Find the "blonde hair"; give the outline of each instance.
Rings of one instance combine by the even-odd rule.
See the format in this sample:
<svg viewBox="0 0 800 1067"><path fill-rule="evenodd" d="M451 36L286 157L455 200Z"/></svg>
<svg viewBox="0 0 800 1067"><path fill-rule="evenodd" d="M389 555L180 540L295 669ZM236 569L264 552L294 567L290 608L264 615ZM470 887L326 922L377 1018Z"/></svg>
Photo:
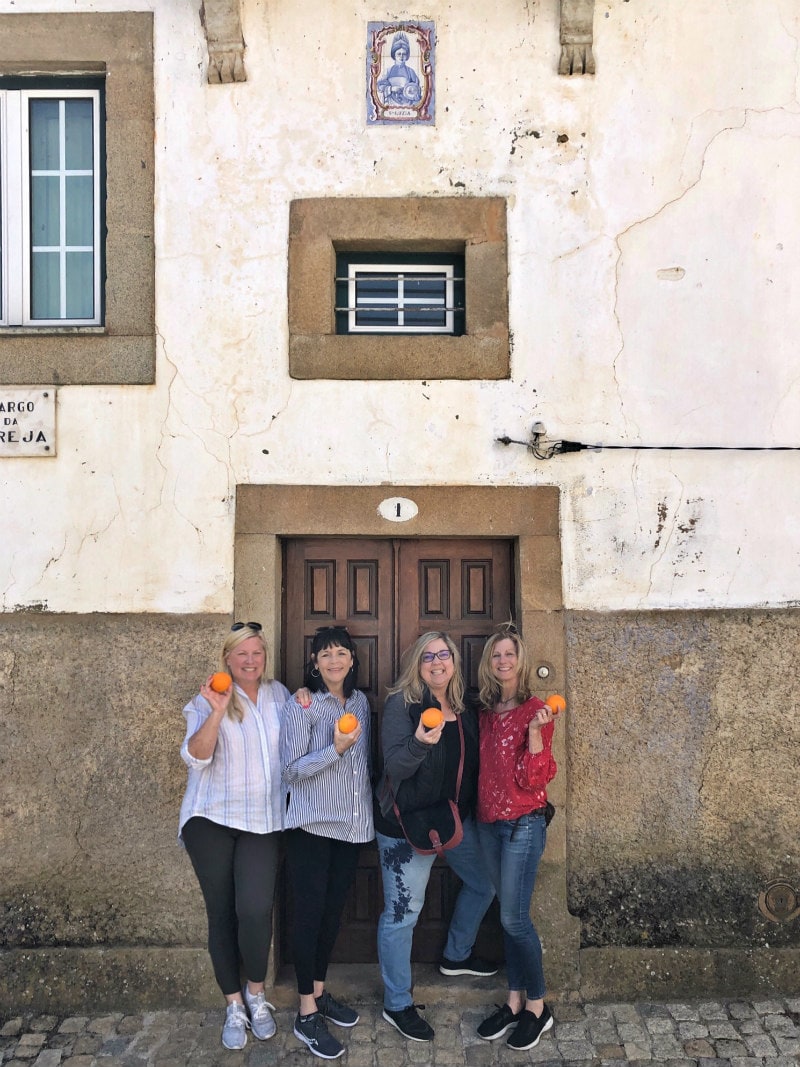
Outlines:
<svg viewBox="0 0 800 1067"><path fill-rule="evenodd" d="M265 655L265 664L264 673L257 679L260 686L265 679L269 652L266 640L261 630L255 630L246 625L243 627L230 633L224 641L221 652L221 670L230 673L227 658L241 643L253 637L257 638L263 647ZM233 720L241 722L245 714L245 708L235 688L226 714Z"/></svg>
<svg viewBox="0 0 800 1067"><path fill-rule="evenodd" d="M518 662L516 699L521 703L530 698L533 692L532 665L529 660L525 644L513 623L505 623L489 637L484 647L478 669L479 698L483 706L490 709L501 699L502 687L492 673L491 662L493 652L499 641L510 640L514 645Z"/></svg>
<svg viewBox="0 0 800 1067"><path fill-rule="evenodd" d="M450 636L443 632L432 631L422 634L404 654L400 673L394 685L388 689L388 694L401 693L407 705L421 702L425 685L420 673L422 657L427 645L438 638L445 643L451 654L454 670L446 691L446 696L454 713L459 714L464 710L464 693L465 689L461 667L461 658L457 647Z"/></svg>

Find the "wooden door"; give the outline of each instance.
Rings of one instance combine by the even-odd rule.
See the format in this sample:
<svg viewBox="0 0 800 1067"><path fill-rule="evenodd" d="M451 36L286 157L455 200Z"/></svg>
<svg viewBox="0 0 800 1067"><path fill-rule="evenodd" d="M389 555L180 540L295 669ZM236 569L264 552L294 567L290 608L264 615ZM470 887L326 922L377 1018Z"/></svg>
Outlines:
<svg viewBox="0 0 800 1067"><path fill-rule="evenodd" d="M448 631L461 651L467 684L477 683L477 667L485 638L500 623L513 616L512 545L510 541L482 539L408 539L307 538L285 542L284 571L282 678L292 692L299 686L316 627L334 624L346 625L356 644L360 663L359 686L367 696L372 710L372 744L375 773L380 769L380 720L385 692L397 676L401 655L421 634L429 630ZM334 955L335 962L374 962L376 958L376 923L382 907L382 889L375 844L365 847ZM434 963L440 956L459 883L444 862L437 860L428 888L425 906L415 932L413 959ZM292 960L287 936L292 905L282 879L280 895L279 949L282 963ZM482 954L496 955L499 933L494 915L478 943Z"/></svg>

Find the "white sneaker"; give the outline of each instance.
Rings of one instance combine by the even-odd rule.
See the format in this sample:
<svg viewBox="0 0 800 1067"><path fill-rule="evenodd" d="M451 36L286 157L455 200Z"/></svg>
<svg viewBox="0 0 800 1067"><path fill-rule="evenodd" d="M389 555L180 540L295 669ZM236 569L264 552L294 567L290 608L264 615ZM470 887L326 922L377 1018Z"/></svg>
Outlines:
<svg viewBox="0 0 800 1067"><path fill-rule="evenodd" d="M251 994L246 983L243 989L243 997L249 1013L252 1032L255 1037L260 1040L266 1040L274 1036L276 1032L276 1024L270 1010L275 1010L275 1006L266 1000L263 992Z"/></svg>
<svg viewBox="0 0 800 1067"><path fill-rule="evenodd" d="M237 1002L232 1002L227 1005L225 1022L223 1026L221 1041L224 1047L231 1050L239 1050L245 1047L247 1040L246 1030L251 1026L245 1007Z"/></svg>

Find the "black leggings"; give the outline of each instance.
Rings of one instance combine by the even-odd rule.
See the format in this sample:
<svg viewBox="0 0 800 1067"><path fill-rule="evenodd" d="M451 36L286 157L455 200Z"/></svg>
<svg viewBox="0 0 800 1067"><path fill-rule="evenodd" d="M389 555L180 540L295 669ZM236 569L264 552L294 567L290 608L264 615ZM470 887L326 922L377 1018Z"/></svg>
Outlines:
<svg viewBox="0 0 800 1067"><path fill-rule="evenodd" d="M233 829L198 816L188 819L182 830L182 837L203 893L208 919L208 947L216 979L224 995L228 996L241 990L240 955L245 977L256 984L264 981L268 964L275 879L278 860L278 833L259 834Z"/></svg>
<svg viewBox="0 0 800 1067"><path fill-rule="evenodd" d="M322 837L300 829L286 832L288 870L291 882L294 914L292 940L299 995L314 994L314 981L324 982L330 958L338 933L346 896L354 877L361 845Z"/></svg>

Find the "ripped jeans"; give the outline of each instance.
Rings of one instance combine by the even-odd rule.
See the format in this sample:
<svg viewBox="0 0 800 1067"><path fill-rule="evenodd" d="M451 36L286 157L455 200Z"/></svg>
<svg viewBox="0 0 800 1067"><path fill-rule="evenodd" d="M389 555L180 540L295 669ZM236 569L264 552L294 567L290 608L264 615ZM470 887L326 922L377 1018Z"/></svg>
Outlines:
<svg viewBox="0 0 800 1067"><path fill-rule="evenodd" d="M394 1012L412 1004L411 950L414 929L423 905L430 872L436 857L417 854L404 838L395 838L376 833L384 892L384 908L378 923L378 953L384 988L384 1007ZM490 881L479 845L474 820L463 821L463 839L460 845L444 853L447 863L463 883L458 894L443 955L448 959L460 962L470 956L482 920L494 896L494 889Z"/></svg>

